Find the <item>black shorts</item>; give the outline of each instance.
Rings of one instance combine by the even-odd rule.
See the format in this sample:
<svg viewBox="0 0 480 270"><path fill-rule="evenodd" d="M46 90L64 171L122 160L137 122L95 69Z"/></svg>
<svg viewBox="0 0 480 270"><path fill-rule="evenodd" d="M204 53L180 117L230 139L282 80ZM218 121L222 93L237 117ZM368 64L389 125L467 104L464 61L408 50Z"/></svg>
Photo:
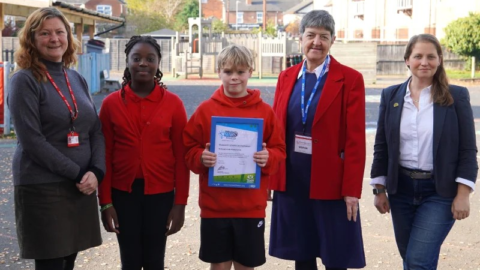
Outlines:
<svg viewBox="0 0 480 270"><path fill-rule="evenodd" d="M235 261L247 267L258 267L266 262L264 237L265 227L265 218L201 218L201 242L199 258L204 262L213 263L220 263L230 261Z"/></svg>

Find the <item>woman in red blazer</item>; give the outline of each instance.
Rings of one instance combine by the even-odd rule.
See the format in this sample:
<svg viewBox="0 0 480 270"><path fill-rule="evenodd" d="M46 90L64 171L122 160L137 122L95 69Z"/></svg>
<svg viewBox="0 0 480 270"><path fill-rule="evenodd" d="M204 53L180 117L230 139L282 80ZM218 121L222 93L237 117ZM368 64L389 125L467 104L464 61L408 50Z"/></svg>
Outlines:
<svg viewBox="0 0 480 270"><path fill-rule="evenodd" d="M278 80L273 108L278 117L285 126L287 151L287 159L282 165L278 174L271 177L271 189L276 191L273 198L272 219L269 254L273 256L289 260L295 260L295 268L303 270L316 269L316 257L320 258L327 269L364 268L365 260L358 205L361 193L365 161L365 92L363 78L360 73L339 63L328 53L335 40L334 20L328 12L321 10L315 10L306 14L301 21L300 30L302 47L306 60L282 72Z"/></svg>

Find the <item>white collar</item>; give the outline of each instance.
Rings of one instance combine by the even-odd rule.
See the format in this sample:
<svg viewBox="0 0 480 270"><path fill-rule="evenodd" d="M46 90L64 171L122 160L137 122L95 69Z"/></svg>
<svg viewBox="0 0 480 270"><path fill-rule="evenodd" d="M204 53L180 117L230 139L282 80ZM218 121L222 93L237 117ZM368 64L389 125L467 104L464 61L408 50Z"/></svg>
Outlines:
<svg viewBox="0 0 480 270"><path fill-rule="evenodd" d="M315 73L317 78L319 77L324 66L326 61L323 62L323 63L316 68L315 67L314 72L308 72L307 70L307 73ZM297 77L297 79L301 78L301 77L303 74L303 70L304 66L306 63L306 58L303 62L302 66L299 73ZM325 73L329 71L329 67L328 66L325 72ZM331 63L331 60L330 61Z"/></svg>
<svg viewBox="0 0 480 270"><path fill-rule="evenodd" d="M430 96L431 90L432 85L429 85L421 90L420 95L421 96ZM405 93L405 98L410 99L411 99L411 93L409 85L410 85L411 79L410 79L407 84L406 95Z"/></svg>

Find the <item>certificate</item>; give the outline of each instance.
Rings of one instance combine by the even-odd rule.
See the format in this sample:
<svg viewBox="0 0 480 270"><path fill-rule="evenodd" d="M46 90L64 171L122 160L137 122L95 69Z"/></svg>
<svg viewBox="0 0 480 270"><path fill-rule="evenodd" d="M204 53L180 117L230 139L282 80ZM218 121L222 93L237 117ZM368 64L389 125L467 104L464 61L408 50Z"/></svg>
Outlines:
<svg viewBox="0 0 480 270"><path fill-rule="evenodd" d="M254 153L262 150L263 130L263 119L255 118L245 118L219 117L213 116L211 127L211 142L210 151L216 153L217 157L215 166L209 169L209 174L208 185L214 187L249 188L259 188L260 184L261 168L254 162L253 157Z"/></svg>

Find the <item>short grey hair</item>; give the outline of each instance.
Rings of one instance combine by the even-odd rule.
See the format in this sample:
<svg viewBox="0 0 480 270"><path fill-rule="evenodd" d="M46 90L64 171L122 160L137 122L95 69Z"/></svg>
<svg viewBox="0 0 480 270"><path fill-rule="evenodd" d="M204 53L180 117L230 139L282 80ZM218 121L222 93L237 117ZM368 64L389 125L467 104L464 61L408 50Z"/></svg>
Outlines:
<svg viewBox="0 0 480 270"><path fill-rule="evenodd" d="M335 22L332 16L327 11L323 10L312 10L303 16L303 17L300 24L300 28L299 30L301 34L303 34L306 28L311 27L315 28L319 28L321 27L331 32L331 37L335 36Z"/></svg>

